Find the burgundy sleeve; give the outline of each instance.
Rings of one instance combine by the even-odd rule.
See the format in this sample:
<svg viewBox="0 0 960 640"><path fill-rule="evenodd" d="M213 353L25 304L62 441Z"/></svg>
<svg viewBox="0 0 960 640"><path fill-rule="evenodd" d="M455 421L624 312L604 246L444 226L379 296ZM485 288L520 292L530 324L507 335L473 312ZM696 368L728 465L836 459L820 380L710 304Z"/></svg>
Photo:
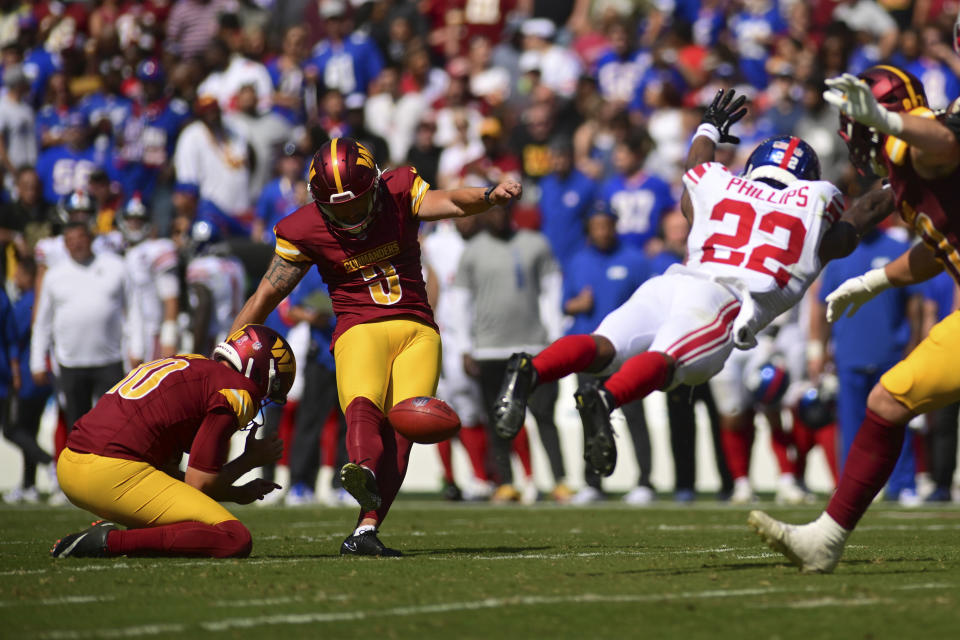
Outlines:
<svg viewBox="0 0 960 640"><path fill-rule="evenodd" d="M218 407L206 415L199 428L192 444L188 462L188 466L203 472L212 473L218 472L225 462L229 453L231 436L237 431L237 418L228 408Z"/></svg>

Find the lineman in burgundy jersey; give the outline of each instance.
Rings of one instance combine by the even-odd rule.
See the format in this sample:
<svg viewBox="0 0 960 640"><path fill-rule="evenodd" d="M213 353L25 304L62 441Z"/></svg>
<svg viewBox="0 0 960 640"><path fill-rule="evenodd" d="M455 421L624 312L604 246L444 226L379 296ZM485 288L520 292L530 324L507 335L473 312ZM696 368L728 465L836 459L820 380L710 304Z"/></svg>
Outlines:
<svg viewBox="0 0 960 640"><path fill-rule="evenodd" d="M923 86L910 72L888 65L877 65L856 76L848 74L827 81L826 100L841 110L839 135L845 140L852 162L861 173L889 177L890 188L876 193L886 208L877 208L880 215L889 214L895 207L923 240L891 263L846 281L826 297L828 321L856 311L860 306L890 286L905 286L930 279L946 268L960 284L960 218L958 212L957 182L960 178L960 120L954 108L949 115L939 117L929 110ZM837 489L820 518L801 527L782 523L761 512L751 512L748 522L772 548L785 554L805 572L831 572L838 564L848 537L888 479L902 450L907 424L916 416L960 401L960 373L955 358L960 349L960 312L954 312L939 322L906 358L886 372L868 395L866 415L852 443Z"/></svg>
<svg viewBox="0 0 960 640"><path fill-rule="evenodd" d="M78 420L59 459L57 471L61 488L73 504L130 528L122 532L111 521L60 539L50 551L54 557L136 554L165 555L247 556L251 548L251 533L217 501L230 501L245 504L261 498L279 486L258 478L238 487L233 484L242 474L280 458L283 444L274 436L256 440L256 426L249 433L243 455L227 463L231 436L252 422L265 399L283 403L295 376L295 359L286 341L274 331L262 325L246 325L216 347L213 360L197 355L183 355L152 361L137 367L110 389L92 410ZM178 471L182 454L190 453L186 473Z"/></svg>
<svg viewBox="0 0 960 640"><path fill-rule="evenodd" d="M329 289L336 318L332 347L335 361L339 399L347 421L347 448L351 461L340 470L343 484L362 506L357 528L341 545L341 555L401 555L382 544L376 534L403 482L412 443L392 429L384 414L396 403L411 397L435 394L440 370L440 338L427 297L423 279L418 233L420 222L478 214L493 206L505 206L521 194L520 184L509 180L489 187L434 190L409 166L381 173L370 151L350 138L334 138L315 152L309 173L309 188L315 202L296 211L276 225L276 255L260 285L234 321L234 327L263 320L293 288L307 270L315 263Z"/></svg>

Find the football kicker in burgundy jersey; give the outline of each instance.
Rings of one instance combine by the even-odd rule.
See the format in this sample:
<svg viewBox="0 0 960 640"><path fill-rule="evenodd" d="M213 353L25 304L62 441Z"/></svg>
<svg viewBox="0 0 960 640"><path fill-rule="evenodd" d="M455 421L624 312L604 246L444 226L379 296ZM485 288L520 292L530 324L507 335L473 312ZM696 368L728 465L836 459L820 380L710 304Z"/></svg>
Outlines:
<svg viewBox="0 0 960 640"><path fill-rule="evenodd" d="M227 366L199 355L181 355L146 363L133 370L102 397L93 409L77 421L67 440L67 447L79 453L90 453L110 457L149 462L156 467L162 467L179 454L191 452L191 466L207 472L216 472L225 459L227 451L191 451L202 423L213 412L232 414L236 419L236 429L244 427L257 415L262 399L254 382ZM204 446L223 448L229 446L229 434L215 434L211 440L204 440Z"/></svg>
<svg viewBox="0 0 960 640"><path fill-rule="evenodd" d="M337 321L332 342L352 326L380 318L410 316L436 328L422 275L418 212L429 185L409 165L382 174L376 197L374 218L361 235L355 235L339 230L328 222L313 203L300 208L279 222L275 228L277 255L291 262L314 262L328 287Z"/></svg>

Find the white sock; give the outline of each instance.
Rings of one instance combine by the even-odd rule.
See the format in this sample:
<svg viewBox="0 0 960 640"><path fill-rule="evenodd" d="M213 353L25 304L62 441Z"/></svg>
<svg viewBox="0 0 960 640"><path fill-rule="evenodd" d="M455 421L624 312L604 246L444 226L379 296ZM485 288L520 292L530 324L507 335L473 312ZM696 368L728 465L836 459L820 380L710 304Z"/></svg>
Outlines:
<svg viewBox="0 0 960 640"><path fill-rule="evenodd" d="M376 525L359 525L355 530L353 535L360 535L367 532L376 531Z"/></svg>
<svg viewBox="0 0 960 640"><path fill-rule="evenodd" d="M779 480L779 484L782 486L796 486L797 482L794 473L781 473Z"/></svg>
<svg viewBox="0 0 960 640"><path fill-rule="evenodd" d="M852 531L845 529L841 526L825 511L811 524L823 534L829 543L843 545Z"/></svg>

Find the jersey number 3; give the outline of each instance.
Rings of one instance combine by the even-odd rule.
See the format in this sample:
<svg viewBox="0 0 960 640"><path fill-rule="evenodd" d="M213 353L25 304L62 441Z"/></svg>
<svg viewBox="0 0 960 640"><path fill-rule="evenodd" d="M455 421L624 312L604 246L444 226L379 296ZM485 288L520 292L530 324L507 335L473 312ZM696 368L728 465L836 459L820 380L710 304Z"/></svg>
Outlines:
<svg viewBox="0 0 960 640"><path fill-rule="evenodd" d="M402 297L400 278L394 266L388 261L384 260L362 268L361 273L364 280L368 282L374 280L368 286L373 301L380 305L391 305L399 302Z"/></svg>
<svg viewBox="0 0 960 640"><path fill-rule="evenodd" d="M752 250L748 258L745 252L735 250L749 245L757 213L752 205L746 202L730 199L723 199L713 209L709 219L721 221L728 215L737 217L737 228L735 234L714 233L705 241L702 262L713 262L735 266L744 266L748 269L772 276L782 289L789 283L790 275L784 267L795 264L801 259L806 231L802 220L783 212L771 211L760 218L758 230L771 234L778 228L786 230L788 234L787 248L783 248L768 244L761 244ZM765 263L770 258L783 266L774 271L768 268ZM729 250L729 255L725 257L715 255L718 247Z"/></svg>

